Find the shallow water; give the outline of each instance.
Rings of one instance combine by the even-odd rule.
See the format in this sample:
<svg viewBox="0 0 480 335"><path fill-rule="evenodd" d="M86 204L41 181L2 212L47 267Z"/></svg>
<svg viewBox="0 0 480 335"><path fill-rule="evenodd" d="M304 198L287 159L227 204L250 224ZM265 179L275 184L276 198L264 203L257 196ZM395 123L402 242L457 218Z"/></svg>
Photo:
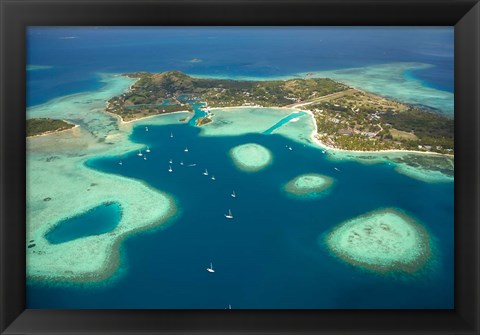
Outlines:
<svg viewBox="0 0 480 335"><path fill-rule="evenodd" d="M120 268L105 282L90 284L29 280L27 287L27 308L225 308L230 304L234 308L453 308L453 177L408 168L388 160L404 154L373 155L366 165L358 155L329 152L325 154L311 143L310 134L314 127L309 115L302 115L297 122L290 122L292 110L247 108L213 110L215 121L199 129L194 126L196 118L205 116L198 103L188 124L178 122L188 113L177 113L140 120L133 123L121 123L113 116L102 112L106 100L128 88L134 80L98 73L179 70L210 77L267 79L301 77L307 71L317 71L316 76L326 73L339 80L351 80L351 85L413 103L422 103L450 116L453 104L453 28L447 28L354 28L302 28L295 30L279 28L167 28L160 31L156 28L32 28L28 30L28 62L31 70L27 73L28 117L57 117L81 125L77 130L28 140L27 174L27 227L37 244L30 251L48 246L41 236L57 222L109 201L118 202L123 208L123 217L114 231L121 232L153 222L163 223L156 228L129 236L120 246ZM321 242L330 229L349 219L382 208L399 208L429 230L434 248L433 257L424 270L414 275L395 274L383 276L357 269L332 256ZM231 148L247 143L258 143L273 153L272 164L255 174L237 170L228 153ZM334 179L333 186L320 197L306 201L290 197L283 188L289 180L306 173L326 175ZM57 255L68 252L88 261L92 246L104 253L102 235L85 237L97 243L71 250L70 244L78 240L57 244L52 252ZM54 259L29 266L28 275L39 274L49 265L54 270L58 263ZM177 213L165 222L165 214L171 206L164 195L164 191L177 206ZM136 154L148 145L151 150L146 160ZM230 208L235 218L228 221L224 216ZM211 261L216 271L212 274L205 271ZM201 174L206 167L210 173L208 177Z"/></svg>
<svg viewBox="0 0 480 335"><path fill-rule="evenodd" d="M135 151L125 156L90 160L87 166L106 172L143 180L153 187L173 195L181 209L181 215L164 229L131 237L122 246L122 275L106 287L46 287L39 284L29 286L28 303L29 307L120 308L224 308L230 304L235 308L452 308L453 301L453 184L424 183L397 173L387 164L368 166L352 162L331 162L316 149L297 145L294 151L285 150L285 146L296 144L280 135L247 135L231 137L198 137L199 130L185 125L165 126L150 126L147 133L143 127L135 127L131 140L150 146L152 151L145 162ZM339 261L318 243L318 239L337 224L366 212L385 207L401 208L414 217L430 231L436 247L433 260L423 272L415 276L396 275L380 276L354 268ZM316 173L330 176L336 180L328 196L308 202L292 200L281 187L295 176L305 173ZM266 169L254 174L237 171L228 155L228 150L237 145L251 142L261 144L273 153L274 163ZM216 176L215 182L202 174L204 167ZM234 220L226 220L224 215L229 209L233 210ZM212 275L205 270L212 261L216 272ZM168 172L169 159L173 160L173 172ZM230 195L233 189L238 196L234 199ZM169 136L171 131L176 135L172 140ZM51 297L47 302L44 298L47 293ZM189 147L189 153L184 152L185 145ZM120 158L124 165L117 164ZM62 299L67 294L69 301Z"/></svg>
<svg viewBox="0 0 480 335"><path fill-rule="evenodd" d="M418 71L425 71L433 67L429 65L413 63L387 64L342 70L325 71L316 73L315 76L327 77L344 82L354 87L407 103L431 108L439 113L447 116L453 118L454 110L454 96L453 92L440 90L433 85L425 85L423 81L416 77Z"/></svg>
<svg viewBox="0 0 480 335"><path fill-rule="evenodd" d="M30 27L27 31L27 64L49 66L53 68L27 72L27 105L33 106L54 98L77 92L94 91L104 84L98 81L98 73L119 73L141 71L159 72L179 69L189 74L229 78L254 78L258 79L296 77L303 72L348 69L389 63L414 62L434 65L414 73L415 77L428 86L444 91L453 92L453 27L269 27L54 27ZM421 92L412 92L417 96L421 96ZM398 78L391 78L396 83Z"/></svg>
<svg viewBox="0 0 480 335"><path fill-rule="evenodd" d="M305 112L294 112L284 118L283 118L278 122L268 129L263 132L263 134L270 134L274 132L277 129L284 125L288 122L292 122L292 120L297 119L298 119L306 114Z"/></svg>

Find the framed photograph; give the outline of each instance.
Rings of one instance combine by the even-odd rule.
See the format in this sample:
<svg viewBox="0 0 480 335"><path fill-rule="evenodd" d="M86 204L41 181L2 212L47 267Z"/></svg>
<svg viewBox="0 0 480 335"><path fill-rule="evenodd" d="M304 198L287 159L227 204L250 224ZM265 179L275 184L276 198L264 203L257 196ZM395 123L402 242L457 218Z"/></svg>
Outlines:
<svg viewBox="0 0 480 335"><path fill-rule="evenodd" d="M1 334L141 334L388 333L479 333L479 178L480 6L477 1L359 2L337 1L266 2L149 1L3 1L2 5L1 186Z"/></svg>

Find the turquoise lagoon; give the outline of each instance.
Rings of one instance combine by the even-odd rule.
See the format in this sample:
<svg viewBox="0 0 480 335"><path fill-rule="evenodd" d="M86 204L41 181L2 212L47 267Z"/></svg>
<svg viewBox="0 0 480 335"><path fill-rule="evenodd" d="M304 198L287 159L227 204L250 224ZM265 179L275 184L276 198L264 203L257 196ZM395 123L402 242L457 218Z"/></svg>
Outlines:
<svg viewBox="0 0 480 335"><path fill-rule="evenodd" d="M87 211L108 201L118 202L124 214L115 228L114 215L105 220L101 216L88 217L92 226L103 227L107 220L116 232L127 223L157 215L165 195L175 203L176 213L157 227L129 234L119 244L119 267L105 282L89 282L27 279L27 308L225 309L230 304L234 309L415 308L453 309L453 273L454 189L453 178L445 177L428 180L416 177L418 171L390 161L385 154L366 165L362 156L338 152L324 152L309 140L313 125L307 113L295 115L289 110L249 108L214 110L215 121L202 128L194 127L194 118L187 123L178 122L184 114L166 115L124 124L101 111L106 100L128 88L132 80L105 74L111 72L182 70L196 75L233 78L291 78L312 71L379 93L412 103L424 104L450 117L453 107L453 30L433 28L380 31L375 29L310 28L293 32L281 30L283 39L277 40L279 30L247 28L241 32L231 29L166 29L159 36L156 28L123 29L29 28L28 63L46 66L40 71L28 71L28 117L60 117L80 125L76 131L28 140L27 185L43 185L40 177L48 175L48 171L59 171L66 180L71 176L74 197L67 201L59 183L27 194L27 217L32 222L59 222L73 216L84 219L94 212ZM381 275L348 265L334 257L320 241L335 226L350 219L383 208L394 208L406 213L427 230L432 237L432 258L422 270L414 274L393 273ZM247 173L236 168L229 154L231 148L248 143L260 144L272 153L272 163L260 171ZM286 183L304 174L319 174L333 179L333 185L324 196L304 201L290 196L283 187ZM393 68L398 70L390 80L386 74ZM206 271L211 261L215 269L213 274ZM36 248L40 247L42 236L35 237ZM223 215L232 210L234 218L229 220ZM309 43L309 52L305 53L304 43ZM78 212L69 212L79 203ZM88 190L92 182L100 185ZM203 113L197 108L195 118ZM138 149L148 156L138 156ZM88 56L93 62L82 62ZM202 175L207 168L210 176Z"/></svg>
<svg viewBox="0 0 480 335"><path fill-rule="evenodd" d="M235 136L202 136L200 129L186 124L175 124L134 128L129 139L151 149L147 160L141 159L135 150L120 156L91 159L85 163L89 168L115 175L139 180L176 198L181 213L167 227L131 236L121 246L121 274L107 285L63 285L34 282L29 286L28 303L30 307L70 308L224 308L230 304L235 308L452 308L453 301L453 183L426 183L397 173L391 164L366 165L351 161L332 161L319 149L298 143L278 134L247 134ZM393 207L406 211L423 224L431 234L435 247L434 257L424 270L414 276L401 274L379 275L346 265L330 255L325 246L318 243L319 237L338 223L376 209ZM282 186L290 180L305 173L315 173L331 177L335 182L334 188L327 196L307 202L292 200ZM257 143L272 151L274 164L256 173L245 173L235 168L228 154L231 148L246 143ZM224 215L230 208L235 218L227 221ZM205 270L212 261L216 273L210 274ZM206 167L216 180L202 174ZM230 196L233 189L236 193L236 199ZM286 146L295 148L291 152Z"/></svg>

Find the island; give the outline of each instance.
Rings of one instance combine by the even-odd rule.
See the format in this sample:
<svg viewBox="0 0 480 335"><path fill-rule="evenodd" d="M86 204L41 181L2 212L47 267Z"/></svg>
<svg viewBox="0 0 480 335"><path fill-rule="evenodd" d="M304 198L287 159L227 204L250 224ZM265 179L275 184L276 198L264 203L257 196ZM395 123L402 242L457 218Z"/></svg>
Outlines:
<svg viewBox="0 0 480 335"><path fill-rule="evenodd" d="M333 254L347 263L361 268L379 273L396 272L414 273L422 269L431 256L430 238L426 230L419 224L405 214L395 209L389 208L372 212L350 220L335 227L324 239L325 244Z"/></svg>
<svg viewBox="0 0 480 335"><path fill-rule="evenodd" d="M120 116L125 122L149 116L182 111L193 111L195 103L210 108L219 108L245 106L258 107L279 107L306 111L311 115L316 127L314 137L322 146L334 149L353 151L368 151L403 150L422 152L432 152L450 155L454 155L454 120L435 110L422 106L410 105L353 88L328 78L315 78L307 76L298 79L258 81L195 78L179 71L170 71L161 73L137 72L123 75L137 80L128 91L109 100L105 111ZM195 121L198 127L215 121L214 115L207 115Z"/></svg>
<svg viewBox="0 0 480 335"><path fill-rule="evenodd" d="M315 198L321 196L325 190L329 188L333 183L333 179L327 176L318 174L305 174L296 177L287 183L284 187L284 189L287 193L303 199L310 198Z"/></svg>
<svg viewBox="0 0 480 335"><path fill-rule="evenodd" d="M270 151L266 148L258 144L254 143L249 143L241 145L235 147L230 150L230 154L233 161L237 168L243 171L250 172L256 172L261 170L268 166L272 161L272 155Z"/></svg>
<svg viewBox="0 0 480 335"><path fill-rule="evenodd" d="M412 106L376 95L355 89L351 89L338 94L327 96L308 103L309 104L299 104L313 113L317 129L316 138L331 147L346 150L374 151L383 150L407 150L453 154L454 148L454 120L442 115L437 111L423 107Z"/></svg>
<svg viewBox="0 0 480 335"><path fill-rule="evenodd" d="M73 128L75 125L70 123L63 120L48 118L35 118L31 119L26 119L26 136L28 137L48 134L57 132Z"/></svg>
<svg viewBox="0 0 480 335"><path fill-rule="evenodd" d="M202 117L198 118L195 122L195 123L197 126L201 126L209 123L213 121L212 120L210 117Z"/></svg>
<svg viewBox="0 0 480 335"><path fill-rule="evenodd" d="M212 107L257 106L271 107L282 106L295 102L344 90L347 86L329 79L322 78L302 80L246 81L215 79L204 79L191 77L179 71L170 71L157 74L145 72L140 72L125 74L125 76L138 79L130 88L128 92L110 99L107 103L106 111L120 116L124 119L135 119L151 115L183 110L192 110L190 103L203 102Z"/></svg>

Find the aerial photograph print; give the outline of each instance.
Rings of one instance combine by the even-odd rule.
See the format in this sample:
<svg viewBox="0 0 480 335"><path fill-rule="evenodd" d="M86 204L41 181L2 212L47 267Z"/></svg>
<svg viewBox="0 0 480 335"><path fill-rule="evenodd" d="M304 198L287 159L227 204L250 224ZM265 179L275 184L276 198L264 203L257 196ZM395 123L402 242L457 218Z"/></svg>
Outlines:
<svg viewBox="0 0 480 335"><path fill-rule="evenodd" d="M26 308L40 309L454 309L454 27L187 27L93 27L29 26L27 30L26 80Z"/></svg>

